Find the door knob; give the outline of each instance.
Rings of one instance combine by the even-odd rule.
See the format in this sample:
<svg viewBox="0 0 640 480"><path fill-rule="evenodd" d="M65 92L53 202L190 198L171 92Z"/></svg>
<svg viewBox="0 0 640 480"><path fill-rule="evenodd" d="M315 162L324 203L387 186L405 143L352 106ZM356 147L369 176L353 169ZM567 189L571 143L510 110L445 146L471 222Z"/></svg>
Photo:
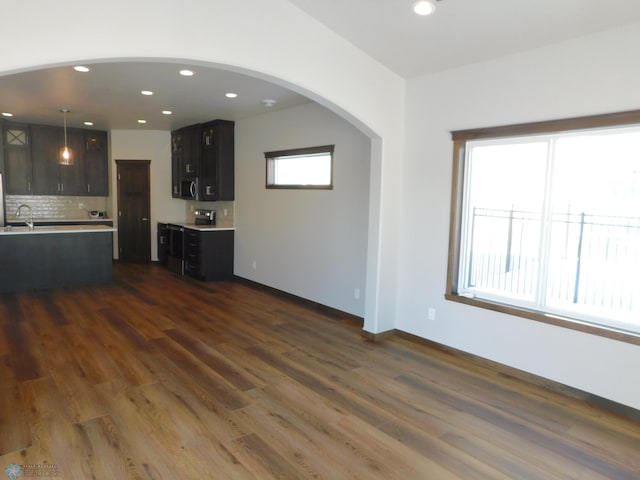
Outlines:
<svg viewBox="0 0 640 480"><path fill-rule="evenodd" d="M142 219L143 223L144 221L148 221L149 219L147 217L143 217Z"/></svg>

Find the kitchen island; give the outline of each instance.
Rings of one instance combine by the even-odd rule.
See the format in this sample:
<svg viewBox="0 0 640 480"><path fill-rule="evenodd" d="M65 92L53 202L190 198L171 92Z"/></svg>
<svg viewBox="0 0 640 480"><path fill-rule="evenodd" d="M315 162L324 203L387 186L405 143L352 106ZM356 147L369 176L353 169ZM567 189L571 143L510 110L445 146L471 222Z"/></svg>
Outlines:
<svg viewBox="0 0 640 480"><path fill-rule="evenodd" d="M112 278L113 234L115 228L103 225L54 225L52 226L37 226L32 229L21 226L11 226L0 228L0 292L7 292L60 287L66 287L110 283Z"/></svg>

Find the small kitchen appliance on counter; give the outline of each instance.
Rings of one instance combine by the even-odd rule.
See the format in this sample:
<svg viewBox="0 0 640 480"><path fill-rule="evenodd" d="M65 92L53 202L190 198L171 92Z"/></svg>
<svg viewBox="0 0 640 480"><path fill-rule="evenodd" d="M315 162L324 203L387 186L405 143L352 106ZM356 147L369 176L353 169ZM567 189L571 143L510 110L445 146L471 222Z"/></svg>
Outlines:
<svg viewBox="0 0 640 480"><path fill-rule="evenodd" d="M106 211L92 210L90 211L89 212L89 217L92 219L105 219L107 216Z"/></svg>
<svg viewBox="0 0 640 480"><path fill-rule="evenodd" d="M207 209L195 209L195 225L216 225L216 211Z"/></svg>

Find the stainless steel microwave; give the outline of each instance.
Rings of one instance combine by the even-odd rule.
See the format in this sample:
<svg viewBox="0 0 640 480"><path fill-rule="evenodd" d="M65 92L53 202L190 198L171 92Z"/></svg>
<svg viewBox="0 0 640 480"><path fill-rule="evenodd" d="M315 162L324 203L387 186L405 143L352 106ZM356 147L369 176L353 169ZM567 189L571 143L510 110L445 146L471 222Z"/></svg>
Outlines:
<svg viewBox="0 0 640 480"><path fill-rule="evenodd" d="M183 180L180 183L180 197L186 199L193 199L197 200L199 197L199 185L198 178L193 178L195 179Z"/></svg>

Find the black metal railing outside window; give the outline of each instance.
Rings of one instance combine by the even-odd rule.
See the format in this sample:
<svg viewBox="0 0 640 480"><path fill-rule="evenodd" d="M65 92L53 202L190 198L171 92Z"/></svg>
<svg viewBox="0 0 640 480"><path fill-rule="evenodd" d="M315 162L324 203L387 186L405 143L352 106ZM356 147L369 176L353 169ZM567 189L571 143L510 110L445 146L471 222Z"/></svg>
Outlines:
<svg viewBox="0 0 640 480"><path fill-rule="evenodd" d="M600 215L583 212L558 212L552 213L545 229L541 212L512 209L491 209L475 207L471 212L465 283L468 290L513 298L566 310L579 310L597 316L605 315L627 321L635 317L640 325L640 217Z"/></svg>

